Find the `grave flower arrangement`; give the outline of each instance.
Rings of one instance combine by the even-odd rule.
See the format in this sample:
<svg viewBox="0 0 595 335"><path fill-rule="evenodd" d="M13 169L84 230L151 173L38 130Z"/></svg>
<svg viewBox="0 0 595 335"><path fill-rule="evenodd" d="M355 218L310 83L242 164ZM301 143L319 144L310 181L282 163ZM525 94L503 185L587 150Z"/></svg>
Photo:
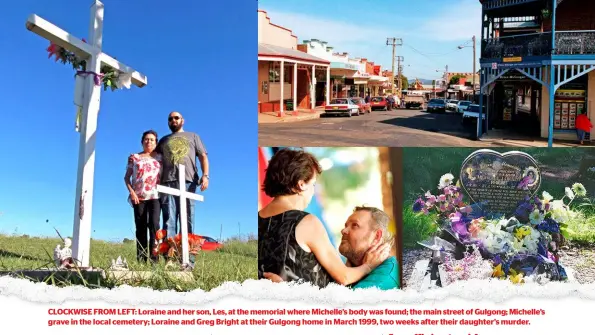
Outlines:
<svg viewBox="0 0 595 335"><path fill-rule="evenodd" d="M431 242L419 243L442 253L442 257L433 257L433 277L438 278L438 285L447 285L457 280L474 278L483 279L491 277L508 279L515 283L532 281L543 283L551 280L562 281L567 279L565 270L559 263L558 251L569 231L566 223L577 214L570 206L575 199L587 196L583 185L578 183L566 188L563 199L554 199L546 190L539 196L528 196L518 204L518 208L511 217L490 217L481 210L480 204L468 205L463 200L464 196L460 188L454 184L454 175L446 174L440 180L437 194L428 191L414 202L412 211L427 215L434 212L438 217L439 233Z"/></svg>
<svg viewBox="0 0 595 335"><path fill-rule="evenodd" d="M86 68L87 67L86 60L78 58L74 53L50 41L50 45L46 50L48 53L48 58L54 57L56 62L60 61L64 64L68 63L72 65L73 69L77 71L77 75L88 75L90 74L95 76L94 78L96 85L103 84L104 91L109 88L113 91L125 87L130 88L132 76L131 75L117 70L107 65L103 65L99 74L88 72ZM86 43L85 39L81 40Z"/></svg>
<svg viewBox="0 0 595 335"><path fill-rule="evenodd" d="M163 229L156 231L156 247L151 251L154 256L164 255L170 258L177 258L181 256L182 252L182 239L181 234L177 234L176 236L172 237L167 237L167 232ZM188 234L189 249L189 253L195 255L201 250L205 240L203 237L193 234Z"/></svg>

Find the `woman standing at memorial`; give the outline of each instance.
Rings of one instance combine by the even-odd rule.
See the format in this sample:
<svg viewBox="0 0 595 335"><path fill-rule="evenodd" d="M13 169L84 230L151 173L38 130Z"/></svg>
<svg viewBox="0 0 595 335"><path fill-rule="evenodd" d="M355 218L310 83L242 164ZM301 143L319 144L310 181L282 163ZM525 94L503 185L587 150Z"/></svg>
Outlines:
<svg viewBox="0 0 595 335"><path fill-rule="evenodd" d="M137 260L140 262L147 262L147 252L150 256L152 261L157 261L157 257L153 256L151 251L155 246L155 242L156 232L159 228L160 208L160 203L157 188L160 179L162 166L162 156L155 151L158 141L157 132L150 130L143 133L141 140L143 151L129 157L126 172L124 179L130 195L128 199L134 210L134 216L136 231ZM147 230L150 235L147 242Z"/></svg>
<svg viewBox="0 0 595 335"><path fill-rule="evenodd" d="M277 274L283 281L304 281L323 288L333 281L342 285L350 285L362 279L389 257L390 246L386 244L377 244L371 247L365 255L361 266L353 267L346 266L341 259L338 252L333 246L321 221L315 216L303 211L308 207L313 195L317 177L322 171L320 165L314 156L302 150L282 149L273 156L269 163L263 184L263 191L273 200L258 213L258 273L259 279L265 278L265 273Z"/></svg>

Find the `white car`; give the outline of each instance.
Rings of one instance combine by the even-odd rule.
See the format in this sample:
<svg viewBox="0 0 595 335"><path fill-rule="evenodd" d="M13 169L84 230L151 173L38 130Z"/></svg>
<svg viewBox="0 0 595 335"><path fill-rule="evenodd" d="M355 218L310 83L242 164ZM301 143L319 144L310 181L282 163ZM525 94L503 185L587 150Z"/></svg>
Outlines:
<svg viewBox="0 0 595 335"><path fill-rule="evenodd" d="M480 106L476 104L471 104L464 112L461 121L463 125L468 125L466 124L477 122L477 121L479 117ZM484 109L482 112L482 120L486 120L486 113Z"/></svg>
<svg viewBox="0 0 595 335"><path fill-rule="evenodd" d="M460 101L456 100L448 100L446 106L447 110L456 111L457 111L458 102Z"/></svg>
<svg viewBox="0 0 595 335"><path fill-rule="evenodd" d="M457 105L456 111L461 114L465 112L471 104L471 101L459 101Z"/></svg>
<svg viewBox="0 0 595 335"><path fill-rule="evenodd" d="M341 115L350 117L354 115L359 115L359 106L352 99L348 98L338 98L330 101L330 104L326 105L324 115Z"/></svg>

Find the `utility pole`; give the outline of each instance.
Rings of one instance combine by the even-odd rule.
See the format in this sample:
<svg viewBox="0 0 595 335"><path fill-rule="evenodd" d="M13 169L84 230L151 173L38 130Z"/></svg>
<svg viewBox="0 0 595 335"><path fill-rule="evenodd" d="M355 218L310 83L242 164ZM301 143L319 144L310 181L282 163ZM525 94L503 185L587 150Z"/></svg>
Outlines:
<svg viewBox="0 0 595 335"><path fill-rule="evenodd" d="M474 35L472 39L473 43L473 103L475 103L476 93L475 95L476 77L476 36Z"/></svg>
<svg viewBox="0 0 595 335"><path fill-rule="evenodd" d="M400 99L402 95L402 75L402 69L401 62L404 62L404 57L402 56L397 56L396 59L397 57L398 67L397 65L398 71L397 70L398 74L397 80L398 84L398 91L397 89L398 94L399 95L397 95Z"/></svg>
<svg viewBox="0 0 595 335"><path fill-rule="evenodd" d="M448 65L445 66L444 83L444 90L445 88L444 94L444 98L447 99L448 93L449 82L448 79Z"/></svg>
<svg viewBox="0 0 595 335"><path fill-rule="evenodd" d="M394 82L395 68L396 48L396 46L402 46L403 42L402 43L402 39L393 37L391 38L387 38L386 46L392 46L392 62L391 83L391 88L393 95L395 92L395 86Z"/></svg>

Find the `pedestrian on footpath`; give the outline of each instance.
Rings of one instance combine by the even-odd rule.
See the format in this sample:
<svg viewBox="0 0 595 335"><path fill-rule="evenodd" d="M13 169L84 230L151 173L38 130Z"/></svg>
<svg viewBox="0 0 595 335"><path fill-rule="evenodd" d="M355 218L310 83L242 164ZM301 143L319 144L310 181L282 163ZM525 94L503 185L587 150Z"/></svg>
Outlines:
<svg viewBox="0 0 595 335"><path fill-rule="evenodd" d="M370 95L368 92L365 97L365 101L366 103L370 103L371 99Z"/></svg>
<svg viewBox="0 0 595 335"><path fill-rule="evenodd" d="M580 144L583 145L584 139L587 132L589 132L590 133L593 126L590 120L587 116L587 115L583 113L578 115L576 121L576 126L577 136Z"/></svg>

